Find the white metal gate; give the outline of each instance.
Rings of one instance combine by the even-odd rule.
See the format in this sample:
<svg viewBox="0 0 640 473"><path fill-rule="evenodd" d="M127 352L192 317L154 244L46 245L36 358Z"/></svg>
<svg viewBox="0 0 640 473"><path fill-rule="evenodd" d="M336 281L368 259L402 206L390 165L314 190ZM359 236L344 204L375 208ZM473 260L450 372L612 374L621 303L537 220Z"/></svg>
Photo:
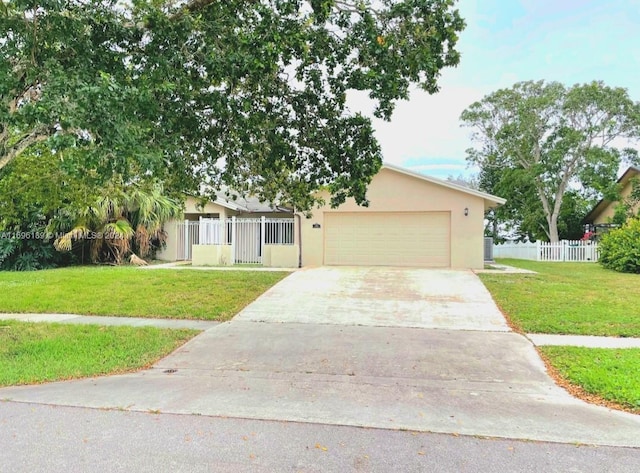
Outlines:
<svg viewBox="0 0 640 473"><path fill-rule="evenodd" d="M241 219L231 218L231 251L234 256L234 263L239 264L262 264L262 248L264 244L262 240L261 229L261 219Z"/></svg>
<svg viewBox="0 0 640 473"><path fill-rule="evenodd" d="M177 224L177 260L182 261L191 260L192 256L192 245L199 244L200 240L199 229L199 222L186 220Z"/></svg>

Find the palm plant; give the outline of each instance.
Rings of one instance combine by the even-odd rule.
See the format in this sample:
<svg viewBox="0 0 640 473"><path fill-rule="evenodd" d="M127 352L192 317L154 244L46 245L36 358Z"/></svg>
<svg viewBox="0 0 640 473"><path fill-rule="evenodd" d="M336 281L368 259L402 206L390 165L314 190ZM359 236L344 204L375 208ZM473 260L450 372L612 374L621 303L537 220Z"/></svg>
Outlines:
<svg viewBox="0 0 640 473"><path fill-rule="evenodd" d="M124 186L115 184L104 190L103 194L92 205L79 209L65 224L62 218L53 221L53 225L66 232L55 240L54 245L58 251L72 251L75 241L89 245L90 257L93 262L102 261L111 261L119 265L128 254L138 252L138 256L143 258L149 255L156 246L163 245L166 239L166 234L163 230L163 224L171 219L180 217L183 205L177 200L166 196L161 185L157 183L151 185L135 184Z"/></svg>

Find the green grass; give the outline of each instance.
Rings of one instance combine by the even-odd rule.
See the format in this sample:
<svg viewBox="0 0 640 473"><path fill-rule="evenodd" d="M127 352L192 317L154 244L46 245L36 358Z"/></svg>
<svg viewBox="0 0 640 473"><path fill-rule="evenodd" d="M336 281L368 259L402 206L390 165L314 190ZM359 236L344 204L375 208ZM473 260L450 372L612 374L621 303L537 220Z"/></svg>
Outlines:
<svg viewBox="0 0 640 473"><path fill-rule="evenodd" d="M149 366L178 347L199 332L191 330L172 330L149 327L142 328L52 324L46 323L29 323L14 321L0 321L0 386L18 385L127 372Z"/></svg>
<svg viewBox="0 0 640 473"><path fill-rule="evenodd" d="M169 269L143 270L131 267L74 267L32 272L0 272L0 312L25 313L71 313L85 315L127 316L183 319L228 320L258 296L289 273L280 272L174 270Z"/></svg>
<svg viewBox="0 0 640 473"><path fill-rule="evenodd" d="M551 263L504 259L500 263L535 271L539 274L479 274L479 276L503 311L509 318L515 327L523 332L538 333L596 335L630 337L640 337L640 313L637 308L640 297L640 275L619 273L604 269L600 265L591 263Z"/></svg>
<svg viewBox="0 0 640 473"><path fill-rule="evenodd" d="M563 377L572 383L579 386L586 392L616 403L636 413L640 413L640 359L640 349L609 349L547 346L539 348Z"/></svg>

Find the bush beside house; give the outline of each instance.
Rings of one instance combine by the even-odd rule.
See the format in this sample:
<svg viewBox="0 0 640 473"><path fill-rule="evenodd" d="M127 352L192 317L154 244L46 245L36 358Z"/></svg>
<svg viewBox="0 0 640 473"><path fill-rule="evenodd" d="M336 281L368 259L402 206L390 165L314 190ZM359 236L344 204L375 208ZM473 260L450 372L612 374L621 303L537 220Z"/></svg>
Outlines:
<svg viewBox="0 0 640 473"><path fill-rule="evenodd" d="M606 268L621 272L634 273L640 273L640 218L631 218L620 228L614 229L602 236L599 245L600 254L599 261Z"/></svg>

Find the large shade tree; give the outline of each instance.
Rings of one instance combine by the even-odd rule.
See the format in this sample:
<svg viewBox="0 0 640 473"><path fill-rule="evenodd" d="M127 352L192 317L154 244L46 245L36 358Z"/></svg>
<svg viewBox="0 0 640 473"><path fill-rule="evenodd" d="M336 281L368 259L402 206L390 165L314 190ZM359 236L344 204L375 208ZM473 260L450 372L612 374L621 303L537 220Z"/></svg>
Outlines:
<svg viewBox="0 0 640 473"><path fill-rule="evenodd" d="M347 109L349 90L367 91L376 104L375 115L389 120L397 100L408 98L412 83L431 93L436 93L441 69L458 64L457 35L465 26L452 0L131 0L0 0L0 169L37 143L44 143L61 157L68 172L95 173L107 182L114 173L130 183L150 175L162 181L167 189L196 191L203 181L215 187L224 184L259 197L308 209L314 204L311 192L327 185L336 204L351 196L366 205L366 185L381 166L381 154L369 118Z"/></svg>
<svg viewBox="0 0 640 473"><path fill-rule="evenodd" d="M580 207L577 199L604 195L611 197L615 191L615 176L622 161L637 162L637 149L619 146L621 141L636 140L640 134L640 104L632 101L625 89L608 87L600 81L568 87L556 82L519 82L509 89L502 89L488 95L465 110L461 116L464 125L473 128L476 148L468 150L468 161L481 169L481 182L486 190L511 199L514 203L503 211L511 213L502 217L514 219L534 231L542 230L549 241L559 241L559 223L563 210ZM571 202L563 207L564 199L571 190Z"/></svg>
<svg viewBox="0 0 640 473"><path fill-rule="evenodd" d="M507 200L505 204L490 210L486 216L487 227L485 233L496 241L502 241L508 238L523 241L548 240L547 220L534 183L527 172L521 168L501 167L484 163L478 177L479 188L492 194L501 196ZM578 240L585 234L583 219L596 201L587 191L586 196L584 189L570 189L564 194L557 222L558 234L559 239Z"/></svg>

